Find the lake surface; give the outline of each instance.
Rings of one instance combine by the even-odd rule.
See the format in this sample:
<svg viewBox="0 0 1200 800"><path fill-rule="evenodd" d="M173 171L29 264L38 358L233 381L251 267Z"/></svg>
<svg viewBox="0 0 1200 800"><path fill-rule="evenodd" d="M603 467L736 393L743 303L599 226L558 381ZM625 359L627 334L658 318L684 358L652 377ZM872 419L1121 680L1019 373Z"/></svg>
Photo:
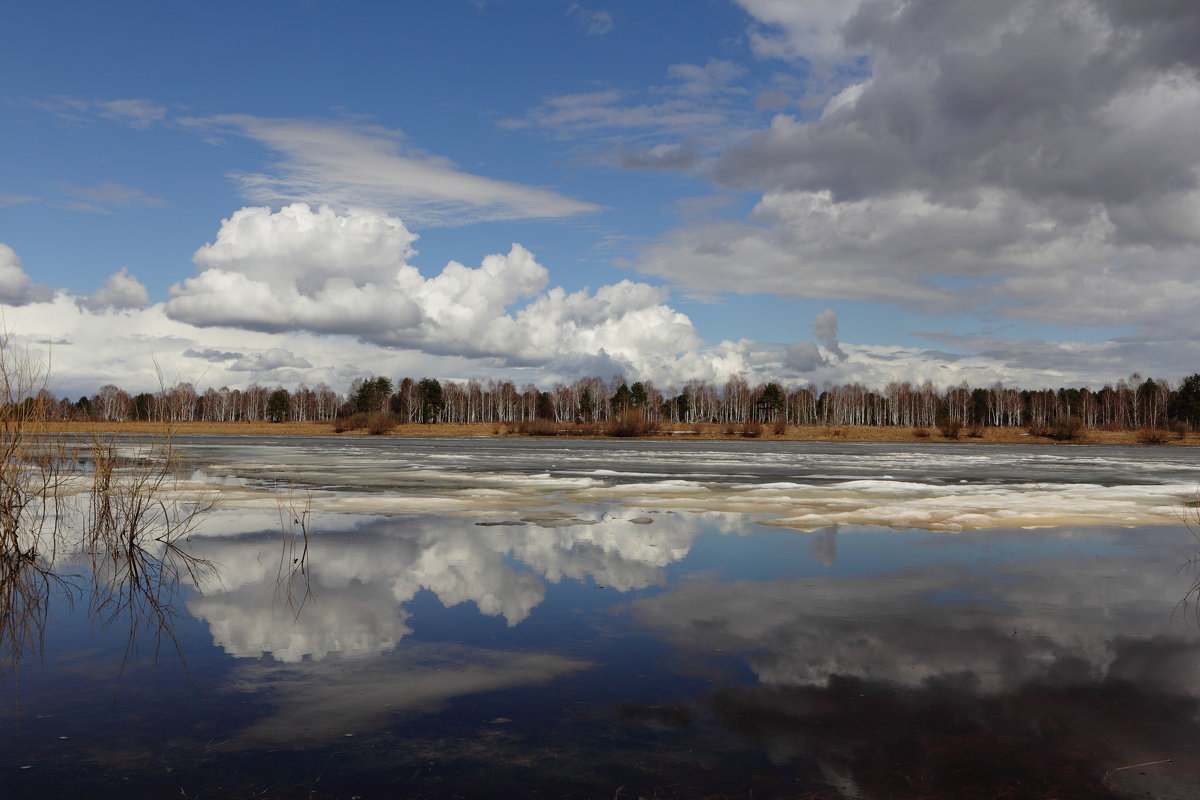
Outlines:
<svg viewBox="0 0 1200 800"><path fill-rule="evenodd" d="M1185 600L1197 576L1187 567L1200 545L1189 530L1200 479L1200 450L1179 448L522 440L187 437L175 442L190 462L179 497L220 493L220 508L204 516L186 548L215 567L179 582L169 636L140 624L134 608L99 623L87 596L59 592L40 649L0 680L0 797L400 797L743 798L1200 797L1200 625ZM76 575L86 567L64 556L58 571Z"/></svg>

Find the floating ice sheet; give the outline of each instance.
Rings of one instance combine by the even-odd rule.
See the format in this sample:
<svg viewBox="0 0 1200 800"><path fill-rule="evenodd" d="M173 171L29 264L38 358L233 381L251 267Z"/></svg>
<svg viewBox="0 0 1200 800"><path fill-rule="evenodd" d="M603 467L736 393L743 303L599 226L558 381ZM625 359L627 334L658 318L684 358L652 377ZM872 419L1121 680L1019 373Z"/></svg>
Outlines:
<svg viewBox="0 0 1200 800"><path fill-rule="evenodd" d="M639 442L498 440L295 440L245 437L232 444L197 437L179 442L179 449L193 459L198 472L171 488L182 498L218 492L222 507L265 510L302 495L310 511L392 515L433 514L487 515L492 523L557 506L600 503L652 508L759 514L775 525L811 531L837 523L949 530L1018 526L1178 524L1200 485L1200 449L1186 448L820 444L751 442Z"/></svg>

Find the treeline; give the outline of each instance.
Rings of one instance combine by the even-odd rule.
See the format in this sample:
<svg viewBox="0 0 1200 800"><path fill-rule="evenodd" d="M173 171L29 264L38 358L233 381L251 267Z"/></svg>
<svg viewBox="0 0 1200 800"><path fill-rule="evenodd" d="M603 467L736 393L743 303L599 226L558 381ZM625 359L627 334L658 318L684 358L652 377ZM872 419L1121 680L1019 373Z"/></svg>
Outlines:
<svg viewBox="0 0 1200 800"><path fill-rule="evenodd" d="M1174 428L1200 429L1200 374L1191 375L1176 386L1165 380L1143 379L1136 374L1098 389L1021 390L998 382L984 388L962 384L944 389L925 383L894 382L876 390L857 383L785 388L780 382L753 385L736 375L720 385L698 380L662 391L648 381L629 382L619 375L607 381L593 376L543 390L529 383L519 388L510 381L442 381L432 378L392 380L378 375L354 380L345 396L320 383L314 390L302 385L294 390L253 385L243 390L223 388L199 392L188 382L156 392L132 395L111 384L73 402L43 392L37 399L46 416L58 419L196 421L329 421L358 414L392 414L397 422L516 423L547 420L559 423L606 423L632 415L653 423L770 423L794 425L843 425L933 427L948 419L964 426L1049 428L1066 425L1089 429L1133 430Z"/></svg>
<svg viewBox="0 0 1200 800"><path fill-rule="evenodd" d="M179 383L172 387L152 393L131 394L112 384L105 385L94 395L81 397L73 402L65 398L59 399L44 389L32 399L49 419L87 421L140 421L281 422L286 420L303 421L330 421L342 411L345 398L322 383L313 390L302 384L292 392L277 386L274 390L254 383L246 389L210 388L200 394L191 383Z"/></svg>
<svg viewBox="0 0 1200 800"><path fill-rule="evenodd" d="M931 383L893 382L879 392L856 383L787 389L775 381L752 386L737 376L719 386L698 380L664 393L648 381L629 383L620 375L607 382L594 376L543 391L530 384L519 389L512 383L450 382L405 378L395 385L386 376L354 381L342 414L392 412L401 422L516 423L542 419L562 423L610 422L632 413L652 423L773 423L781 421L793 425L844 425L932 427L947 419L971 426L1051 428L1070 420L1087 429L1122 429L1163 428L1173 424L1200 427L1200 374L1187 377L1177 388L1162 380L1142 379L1136 375L1098 390L1070 388L1032 391L1006 387L1001 383L975 388L963 384L941 391Z"/></svg>

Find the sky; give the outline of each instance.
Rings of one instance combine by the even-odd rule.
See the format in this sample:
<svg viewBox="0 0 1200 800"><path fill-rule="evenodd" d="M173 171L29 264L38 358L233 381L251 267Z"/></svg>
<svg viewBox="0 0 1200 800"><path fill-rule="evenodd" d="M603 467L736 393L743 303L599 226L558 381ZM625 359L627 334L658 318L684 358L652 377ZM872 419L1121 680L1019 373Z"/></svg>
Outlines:
<svg viewBox="0 0 1200 800"><path fill-rule="evenodd" d="M42 364L57 395L91 394L107 382L138 392L185 380L201 387L328 385L341 392L361 376L505 379L546 387L589 375L652 381L661 389L738 376L795 385L932 380L936 385L1097 386L1136 374L1174 381L1200 370L1200 5L1192 0L452 0L404 3L331 0L41 2L10 3L0 35L0 319L11 349Z"/></svg>

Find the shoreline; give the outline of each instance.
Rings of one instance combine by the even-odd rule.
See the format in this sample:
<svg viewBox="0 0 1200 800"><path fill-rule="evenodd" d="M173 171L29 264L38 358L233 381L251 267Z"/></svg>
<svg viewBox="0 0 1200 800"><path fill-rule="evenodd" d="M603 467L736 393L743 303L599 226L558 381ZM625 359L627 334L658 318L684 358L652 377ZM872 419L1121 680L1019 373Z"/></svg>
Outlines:
<svg viewBox="0 0 1200 800"><path fill-rule="evenodd" d="M965 428L956 440L943 437L936 428L918 429L895 426L789 426L784 434L775 434L770 425L763 425L758 436L747 437L737 432L728 433L723 425L710 423L665 426L654 434L627 438L663 440L708 440L885 443L1016 444L1061 445L1149 445L1141 440L1139 431L1085 431L1076 441L1062 442L1030 434L1023 428L982 428L979 436L972 436ZM44 422L46 432L99 435L117 434L150 436L173 435L270 436L329 436L348 437L371 436L364 428L337 433L330 422L181 422L171 423L133 421L129 422ZM497 423L403 423L379 437L433 437L556 438L519 433L515 424ZM1200 434L1192 432L1180 438L1177 434L1166 433L1162 446L1200 446ZM572 432L566 425L558 438L603 439L624 438Z"/></svg>

